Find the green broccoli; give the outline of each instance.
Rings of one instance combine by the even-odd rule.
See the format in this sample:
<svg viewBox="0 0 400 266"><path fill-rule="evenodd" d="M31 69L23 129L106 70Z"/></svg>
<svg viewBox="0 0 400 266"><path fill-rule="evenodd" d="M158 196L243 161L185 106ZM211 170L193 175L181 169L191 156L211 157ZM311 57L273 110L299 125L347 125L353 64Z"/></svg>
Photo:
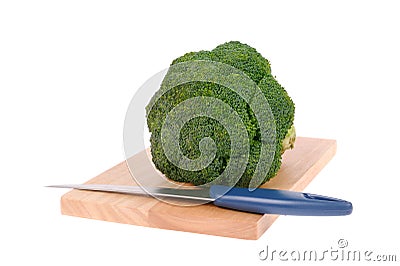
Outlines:
<svg viewBox="0 0 400 266"><path fill-rule="evenodd" d="M194 118L184 124L179 133L179 147L183 155L193 160L201 155L199 144L202 139L208 137L214 140L216 147L215 158L204 168L196 171L183 169L177 166L168 159L163 149L161 138L162 127L168 113L176 106L188 99L201 96L211 97L223 101L233 108L239 116L247 131L248 139L250 145L247 166L239 180L235 185L242 187L248 187L256 167L260 155L261 143L261 132L255 115L247 102L236 93L228 88L216 83L199 81L193 81L176 86L164 93L151 107L147 106L147 122L151 136L150 140L152 159L154 164L165 176L174 181L191 183L195 185L201 185L211 182L221 174L227 166L230 160L231 142L228 132L218 121L210 117L200 116ZM295 130L293 124L295 107L293 102L284 89L271 74L270 62L253 48L236 41L221 44L211 51L190 52L174 60L171 65L189 61L202 60L224 63L242 71L255 83L262 92L267 100L275 120L276 138L274 156L271 166L262 183L266 182L276 175L281 165L281 156L285 150L293 147L295 139Z"/></svg>

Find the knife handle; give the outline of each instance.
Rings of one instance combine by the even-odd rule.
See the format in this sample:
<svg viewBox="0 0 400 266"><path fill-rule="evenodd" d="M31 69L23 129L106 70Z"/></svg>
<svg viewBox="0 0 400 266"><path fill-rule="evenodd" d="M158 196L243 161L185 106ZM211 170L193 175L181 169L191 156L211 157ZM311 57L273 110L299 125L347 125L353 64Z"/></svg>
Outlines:
<svg viewBox="0 0 400 266"><path fill-rule="evenodd" d="M217 206L237 210L262 214L294 215L305 216L338 216L351 214L353 209L351 202L339 199L314 194L297 192L284 190L268 189L263 189L259 188L251 191L247 188L232 187L227 193L228 188L225 186L215 185L210 187L210 195L214 200L213 204Z"/></svg>

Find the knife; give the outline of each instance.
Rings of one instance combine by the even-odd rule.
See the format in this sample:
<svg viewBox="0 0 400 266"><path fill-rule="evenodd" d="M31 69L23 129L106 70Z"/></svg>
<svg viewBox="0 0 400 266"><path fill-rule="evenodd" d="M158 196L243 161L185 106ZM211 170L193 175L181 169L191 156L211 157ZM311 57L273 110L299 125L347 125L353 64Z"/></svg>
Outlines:
<svg viewBox="0 0 400 266"><path fill-rule="evenodd" d="M254 213L265 214L290 215L307 216L339 216L351 214L353 209L351 202L335 198L313 194L284 190L258 188L251 191L246 188L233 187L228 191L229 187L218 185L214 185L208 188L182 189L155 187L146 187L145 190L137 186L112 185L104 184L66 184L64 185L52 185L47 187L60 188L69 188L83 190L109 192L136 195L151 195L155 196L195 200L206 203L210 202L219 207Z"/></svg>

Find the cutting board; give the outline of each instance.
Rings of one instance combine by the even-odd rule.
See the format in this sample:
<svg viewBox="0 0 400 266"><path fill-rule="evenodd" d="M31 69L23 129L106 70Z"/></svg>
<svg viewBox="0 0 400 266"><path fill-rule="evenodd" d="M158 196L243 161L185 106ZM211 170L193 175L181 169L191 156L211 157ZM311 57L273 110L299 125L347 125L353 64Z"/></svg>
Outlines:
<svg viewBox="0 0 400 266"><path fill-rule="evenodd" d="M249 213L221 208L217 207L210 203L202 205L189 207L173 205L160 201L152 197L146 196L126 195L113 193L72 190L61 197L61 214L100 220L157 228L190 232L245 239L258 239L272 224L278 217L278 215L260 214ZM297 137L294 149L286 151L283 156L282 166L277 175L261 187L298 191L302 191L335 154L336 150L336 140ZM125 161L124 161L86 182L93 184L105 184L136 185L130 173ZM146 169L137 169L141 174L146 175ZM139 155L137 160L141 160Z"/></svg>

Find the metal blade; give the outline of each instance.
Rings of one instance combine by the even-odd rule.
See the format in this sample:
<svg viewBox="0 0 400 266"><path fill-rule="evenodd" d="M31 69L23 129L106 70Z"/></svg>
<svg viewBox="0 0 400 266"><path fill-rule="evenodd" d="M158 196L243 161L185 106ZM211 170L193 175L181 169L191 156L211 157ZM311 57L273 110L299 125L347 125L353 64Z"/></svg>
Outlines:
<svg viewBox="0 0 400 266"><path fill-rule="evenodd" d="M109 192L120 193L124 194L154 196L175 198L186 199L192 200L205 201L209 202L215 200L209 196L209 189L203 188L187 189L183 189L148 187L142 188L138 186L117 185L99 184L64 184L62 185L51 185L46 187L61 188L70 188L74 189L94 191Z"/></svg>

